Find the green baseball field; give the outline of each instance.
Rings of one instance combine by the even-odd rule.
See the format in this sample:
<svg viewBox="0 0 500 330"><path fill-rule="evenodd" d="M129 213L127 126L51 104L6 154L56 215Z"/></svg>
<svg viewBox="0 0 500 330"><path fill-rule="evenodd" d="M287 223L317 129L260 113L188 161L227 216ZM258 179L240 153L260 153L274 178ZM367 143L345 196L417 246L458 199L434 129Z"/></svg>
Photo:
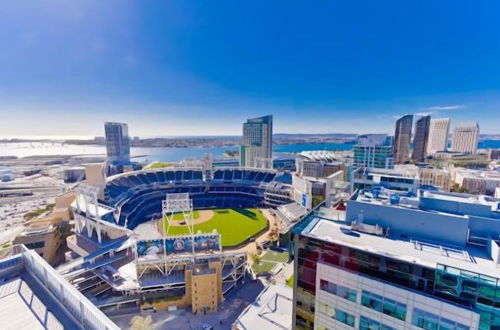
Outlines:
<svg viewBox="0 0 500 330"><path fill-rule="evenodd" d="M215 228L221 236L222 247L231 247L236 246L258 233L262 230L266 228L267 220L260 210L251 208L249 209L224 209L202 210L193 212L193 217L195 221L194 229L195 233L199 231L203 233L212 233ZM178 225L170 227L168 236L188 234L189 231L186 225ZM180 215L175 215L174 220L181 220L184 218ZM200 223L195 222L200 221Z"/></svg>

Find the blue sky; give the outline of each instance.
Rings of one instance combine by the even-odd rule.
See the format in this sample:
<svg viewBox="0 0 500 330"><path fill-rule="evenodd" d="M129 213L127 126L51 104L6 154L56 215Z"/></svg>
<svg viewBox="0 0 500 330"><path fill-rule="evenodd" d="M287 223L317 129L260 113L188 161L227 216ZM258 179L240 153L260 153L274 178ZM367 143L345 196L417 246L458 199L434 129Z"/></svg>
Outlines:
<svg viewBox="0 0 500 330"><path fill-rule="evenodd" d="M284 1L219 1L36 0L3 2L0 12L0 136L45 135L103 135L103 121L127 121L132 135L178 135L239 134L245 118L272 113L275 117L275 132L317 133L322 132L393 132L394 116L406 113L430 113L435 117L452 117L452 122L478 120L483 133L500 133L500 3L496 1L318 1L306 2Z"/></svg>

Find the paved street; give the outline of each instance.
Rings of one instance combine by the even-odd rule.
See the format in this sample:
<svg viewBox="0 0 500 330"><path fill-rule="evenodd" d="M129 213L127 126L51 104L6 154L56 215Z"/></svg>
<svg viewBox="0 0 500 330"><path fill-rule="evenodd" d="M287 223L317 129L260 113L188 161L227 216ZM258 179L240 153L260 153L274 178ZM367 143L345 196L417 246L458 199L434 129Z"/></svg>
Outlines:
<svg viewBox="0 0 500 330"><path fill-rule="evenodd" d="M175 312L161 311L155 313L151 312L140 314L143 316L151 315L153 320L153 329L174 329L187 330L202 329L202 323L208 323L218 330L230 330L232 324L248 304L252 303L264 288L264 284L259 280L255 281L247 282L243 285L229 293L226 297L226 301L219 308L220 312L203 315L192 315L190 310L179 310ZM136 314L130 314L126 315L110 317L121 329L129 329L131 320Z"/></svg>

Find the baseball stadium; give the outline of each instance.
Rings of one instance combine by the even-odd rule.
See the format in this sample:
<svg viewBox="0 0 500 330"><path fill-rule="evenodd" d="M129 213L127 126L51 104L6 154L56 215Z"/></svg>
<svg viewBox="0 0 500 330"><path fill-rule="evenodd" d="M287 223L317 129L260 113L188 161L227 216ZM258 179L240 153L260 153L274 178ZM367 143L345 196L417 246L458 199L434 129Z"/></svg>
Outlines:
<svg viewBox="0 0 500 330"><path fill-rule="evenodd" d="M74 252L74 259L59 269L60 273L76 286L83 294L98 302L98 306L105 311L121 308L162 309L189 307L193 313L205 313L216 310L226 293L243 281L249 270L245 247L269 229L268 210L291 202L291 187L279 181L276 170L235 168L208 169L200 168L162 168L129 172L106 178L101 187L80 185L73 207L76 234L67 238L68 247Z"/></svg>

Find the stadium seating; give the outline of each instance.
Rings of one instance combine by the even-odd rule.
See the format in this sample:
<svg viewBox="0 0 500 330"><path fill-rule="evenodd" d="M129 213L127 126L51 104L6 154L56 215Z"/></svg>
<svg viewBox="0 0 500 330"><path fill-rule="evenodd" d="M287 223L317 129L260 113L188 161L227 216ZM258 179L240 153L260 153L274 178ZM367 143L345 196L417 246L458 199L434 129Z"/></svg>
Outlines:
<svg viewBox="0 0 500 330"><path fill-rule="evenodd" d="M249 169L218 169L213 172L212 179L205 181L202 170L182 169L158 169L132 172L113 177L107 182L105 189L105 203L118 209L120 213L118 224L125 226L132 229L144 222L161 217L162 203L168 193L189 193L193 201L194 209L218 208L259 207L265 203L265 190L267 185L274 180L276 173L272 171ZM284 198L283 203L291 202L289 199Z"/></svg>

